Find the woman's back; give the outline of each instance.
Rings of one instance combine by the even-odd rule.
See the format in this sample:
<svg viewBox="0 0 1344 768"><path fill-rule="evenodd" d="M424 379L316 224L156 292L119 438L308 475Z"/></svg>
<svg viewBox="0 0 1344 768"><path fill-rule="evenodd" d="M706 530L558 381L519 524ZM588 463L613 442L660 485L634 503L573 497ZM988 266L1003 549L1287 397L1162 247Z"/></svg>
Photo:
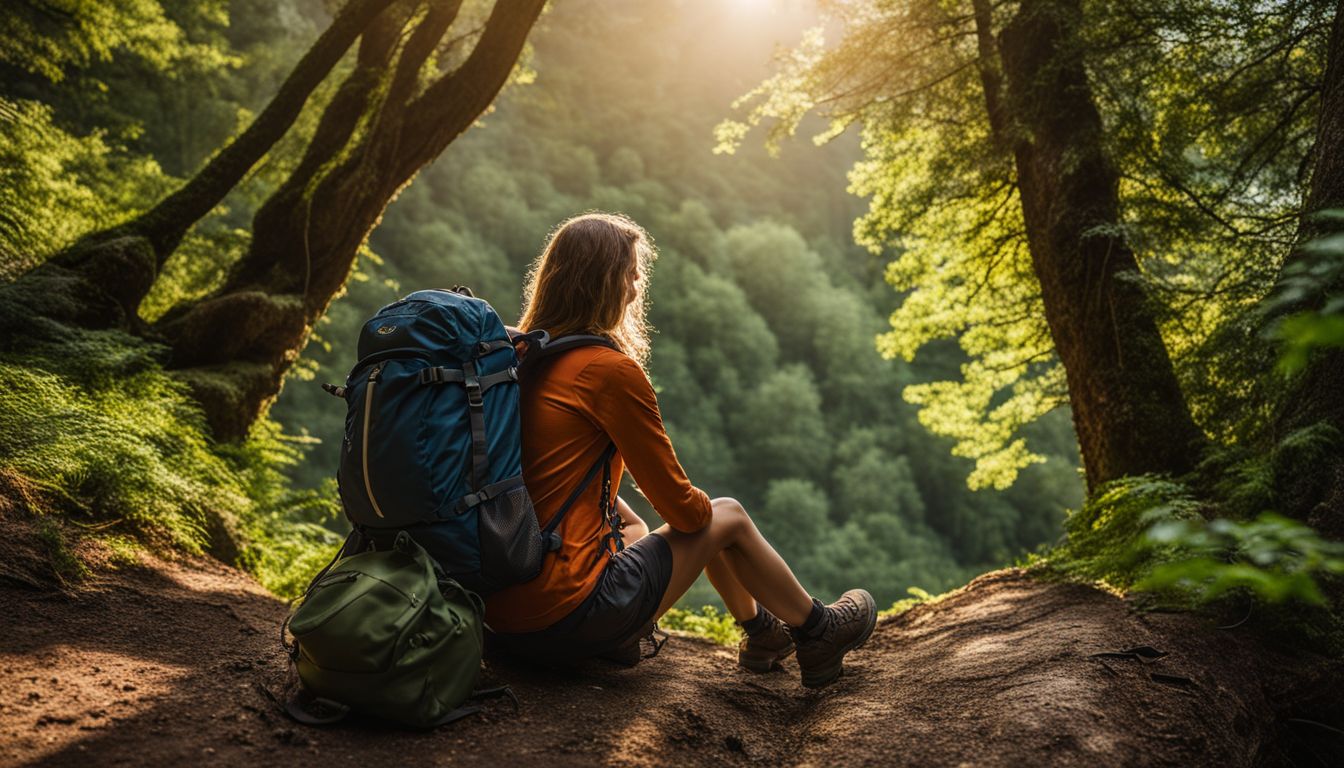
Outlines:
<svg viewBox="0 0 1344 768"><path fill-rule="evenodd" d="M529 372L526 365L520 382L523 472L539 522L544 528L611 442L618 447L611 464L612 485L617 486L627 463L639 487L665 521L677 528L694 531L704 526L710 515L709 498L689 482L663 429L655 394L641 367L626 354L595 345L569 351ZM603 544L607 527L598 510L602 483L594 481L585 489L558 529L563 542L559 551L546 557L539 577L497 593L487 600L487 619L493 629L503 632L527 632L543 629L571 612L594 589L611 547Z"/></svg>

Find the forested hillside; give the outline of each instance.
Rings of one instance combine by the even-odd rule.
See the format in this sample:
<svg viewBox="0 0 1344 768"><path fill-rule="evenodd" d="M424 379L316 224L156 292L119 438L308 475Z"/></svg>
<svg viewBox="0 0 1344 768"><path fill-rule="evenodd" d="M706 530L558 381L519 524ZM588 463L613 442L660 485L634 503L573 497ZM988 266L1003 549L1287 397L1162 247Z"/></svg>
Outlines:
<svg viewBox="0 0 1344 768"><path fill-rule="evenodd" d="M302 376L341 382L351 362L359 325L380 306L417 288L468 284L512 322L518 317L522 279L550 229L568 215L591 209L626 212L650 230L661 253L653 272L651 319L657 331L650 368L675 447L692 480L712 495L737 496L755 515L760 526L819 594L833 594L861 581L887 605L915 587L938 592L1057 538L1064 510L1082 499L1065 413L1038 430L1032 446L1052 457L1005 491L967 489L971 463L950 455L951 443L927 433L900 395L905 385L954 371L961 358L956 348L935 350L913 365L879 358L874 340L899 297L882 279L886 258L853 245L850 228L863 202L846 192L845 171L859 154L852 137L818 151L801 139L773 159L760 147L731 156L712 154L714 125L729 113L732 99L765 74L774 41L790 43L815 21L803 4L784 4L773 13L725 12L714 3L576 3L557 5L533 36L535 83L507 92L495 111L402 194L374 234L360 275L318 329L323 344L308 347ZM322 440L298 472L312 486L333 473L344 410L314 384L292 376L272 414L291 433L305 432ZM706 588L688 601L713 602Z"/></svg>

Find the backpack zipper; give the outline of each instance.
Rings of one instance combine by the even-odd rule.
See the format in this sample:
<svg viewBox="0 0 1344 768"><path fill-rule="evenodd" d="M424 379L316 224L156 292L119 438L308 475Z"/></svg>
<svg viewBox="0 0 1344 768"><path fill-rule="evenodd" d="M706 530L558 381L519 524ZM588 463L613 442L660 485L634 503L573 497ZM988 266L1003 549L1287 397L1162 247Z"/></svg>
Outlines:
<svg viewBox="0 0 1344 768"><path fill-rule="evenodd" d="M385 518L383 514L373 492L369 470L368 453L372 403L375 386L379 378L383 364L378 364L371 370L367 382L365 396L362 441L362 465L364 482L367 495L373 509L379 518Z"/></svg>

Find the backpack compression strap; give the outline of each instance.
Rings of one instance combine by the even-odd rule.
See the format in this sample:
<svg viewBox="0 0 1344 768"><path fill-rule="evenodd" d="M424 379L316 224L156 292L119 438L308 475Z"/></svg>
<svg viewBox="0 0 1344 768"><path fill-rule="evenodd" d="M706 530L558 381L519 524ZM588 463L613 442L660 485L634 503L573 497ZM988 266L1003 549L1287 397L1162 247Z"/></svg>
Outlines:
<svg viewBox="0 0 1344 768"><path fill-rule="evenodd" d="M476 360L462 362L461 368L431 367L419 371L420 384L462 383L466 390L472 442L472 490L478 494L485 492L489 475L488 442L484 417L484 393L495 384L518 381L517 369L513 366L491 374L479 375ZM504 340L477 343L477 359L499 349L511 348L511 342Z"/></svg>

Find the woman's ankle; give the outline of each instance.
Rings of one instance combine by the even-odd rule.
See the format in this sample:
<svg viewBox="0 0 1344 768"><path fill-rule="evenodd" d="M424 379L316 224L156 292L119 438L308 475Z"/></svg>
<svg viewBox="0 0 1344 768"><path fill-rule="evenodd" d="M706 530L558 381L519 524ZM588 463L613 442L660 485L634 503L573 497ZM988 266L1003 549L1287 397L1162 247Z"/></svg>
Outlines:
<svg viewBox="0 0 1344 768"><path fill-rule="evenodd" d="M770 626L773 615L758 603L756 615L748 620L738 622L746 635L750 637L768 629Z"/></svg>
<svg viewBox="0 0 1344 768"><path fill-rule="evenodd" d="M826 612L825 607L817 598L812 598L812 608L806 620L802 624L791 628L796 630L798 634L804 637L812 637L820 633L824 626L824 621L826 617Z"/></svg>

